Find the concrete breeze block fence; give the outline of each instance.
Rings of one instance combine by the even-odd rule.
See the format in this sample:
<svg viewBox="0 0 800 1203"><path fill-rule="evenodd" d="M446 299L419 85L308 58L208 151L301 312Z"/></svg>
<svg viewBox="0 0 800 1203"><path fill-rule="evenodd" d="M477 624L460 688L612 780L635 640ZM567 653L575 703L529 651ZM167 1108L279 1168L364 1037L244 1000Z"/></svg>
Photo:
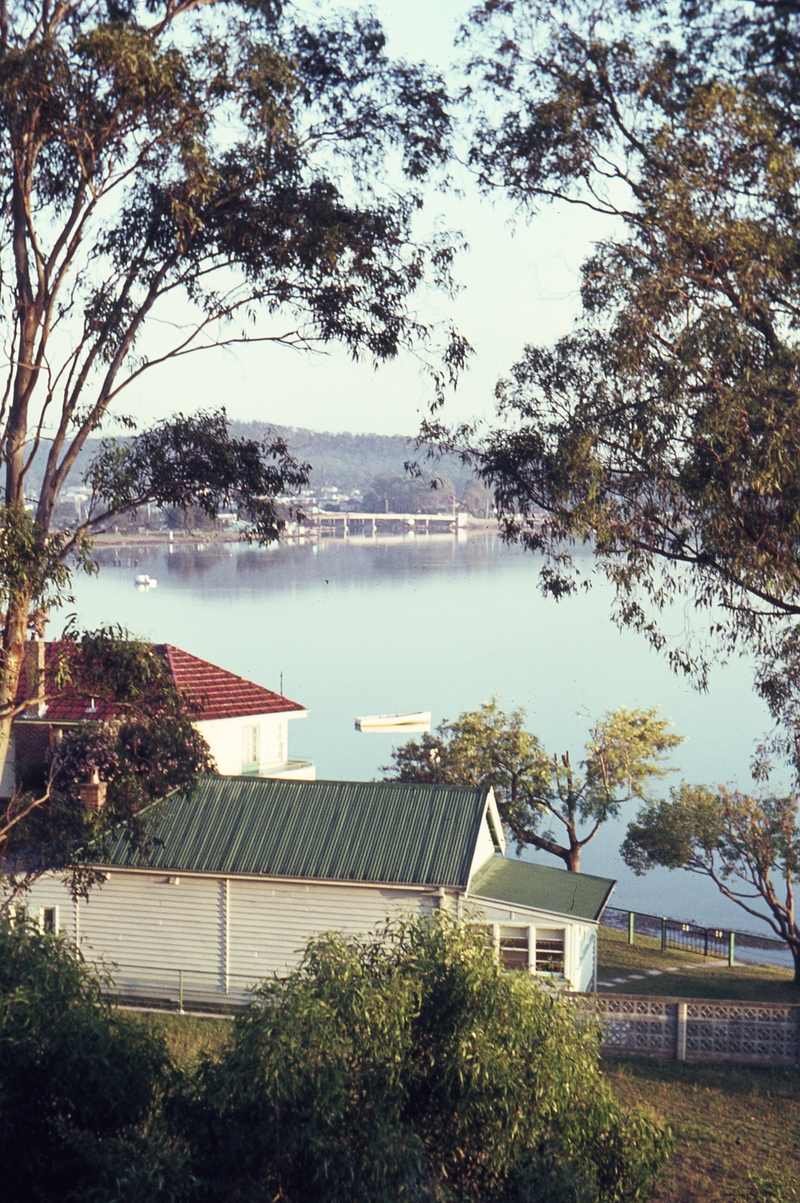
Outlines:
<svg viewBox="0 0 800 1203"><path fill-rule="evenodd" d="M615 994L605 994L592 997L588 1009L596 1015L604 1031L603 1055L619 1057L636 1057L693 1062L757 1064L775 1066L800 1066L800 1005L685 999Z"/></svg>

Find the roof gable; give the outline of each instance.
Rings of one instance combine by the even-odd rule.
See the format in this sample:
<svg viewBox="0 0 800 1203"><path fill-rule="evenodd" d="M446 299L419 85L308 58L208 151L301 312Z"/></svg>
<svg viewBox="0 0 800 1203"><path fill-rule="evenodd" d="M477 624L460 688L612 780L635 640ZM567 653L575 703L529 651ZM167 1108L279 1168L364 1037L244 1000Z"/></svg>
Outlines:
<svg viewBox="0 0 800 1203"><path fill-rule="evenodd" d="M303 705L168 644L154 646L166 659L177 688L189 694L201 707L197 718L203 721L226 718L304 711Z"/></svg>
<svg viewBox="0 0 800 1203"><path fill-rule="evenodd" d="M516 905L595 921L599 919L616 882L612 879L580 873L574 873L533 862L496 856L488 861L476 874L469 889L470 897Z"/></svg>
<svg viewBox="0 0 800 1203"><path fill-rule="evenodd" d="M168 644L156 644L153 649L165 659L178 690L187 694L199 708L196 717L199 721L281 713L305 714L305 709L301 704ZM48 701L45 713L33 720L50 724L111 720L120 713L112 700L91 697L67 686L59 694ZM67 645L49 642L45 646L45 689L55 674L59 651ZM27 685L26 669L23 664L17 691L17 704L25 701ZM30 721L23 713L21 721Z"/></svg>
<svg viewBox="0 0 800 1203"><path fill-rule="evenodd" d="M486 810L488 790L378 782L286 781L257 778L208 776L201 779L193 796L174 794L152 808L149 818L150 853L144 856L133 851L125 837L120 838L103 864L175 871L257 875L332 881L466 887L476 839Z"/></svg>

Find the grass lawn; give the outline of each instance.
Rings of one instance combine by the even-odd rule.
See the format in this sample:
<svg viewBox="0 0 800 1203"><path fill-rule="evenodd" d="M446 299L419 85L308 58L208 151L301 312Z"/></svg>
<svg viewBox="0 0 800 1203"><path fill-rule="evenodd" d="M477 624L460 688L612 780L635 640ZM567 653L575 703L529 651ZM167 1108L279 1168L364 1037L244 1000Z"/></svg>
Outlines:
<svg viewBox="0 0 800 1203"><path fill-rule="evenodd" d="M703 958L701 954L672 950L662 953L658 939L637 935L635 946L628 946L626 932L601 927L599 931L598 952L598 975L601 982L633 974L642 974L644 979L613 985L613 992L692 998L723 999L746 1001L800 1003L800 990L794 986L791 970L769 966L739 964L730 969L725 961L714 958ZM663 970L673 966L681 966L681 972L652 976L647 971L659 969ZM705 962L699 969L686 968Z"/></svg>
<svg viewBox="0 0 800 1203"><path fill-rule="evenodd" d="M141 1023L150 1030L161 1034L165 1038L170 1055L181 1068L189 1069L205 1054L213 1055L218 1052L230 1033L232 1022L228 1019L212 1019L185 1014L153 1012L132 1012Z"/></svg>
<svg viewBox="0 0 800 1203"><path fill-rule="evenodd" d="M621 1102L645 1104L660 1122L670 1125L677 1147L664 1171L654 1203L794 1203L800 1199L800 1074L797 1070L725 1066L698 1066L642 1060L630 1061L603 1059L603 1073Z"/></svg>

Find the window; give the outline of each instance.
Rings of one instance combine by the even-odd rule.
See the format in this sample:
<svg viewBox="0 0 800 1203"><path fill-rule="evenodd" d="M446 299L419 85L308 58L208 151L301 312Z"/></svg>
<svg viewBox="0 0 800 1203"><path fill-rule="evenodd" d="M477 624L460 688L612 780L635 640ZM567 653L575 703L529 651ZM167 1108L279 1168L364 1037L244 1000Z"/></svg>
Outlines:
<svg viewBox="0 0 800 1203"><path fill-rule="evenodd" d="M41 926L43 932L54 935L57 934L58 916L57 907L47 907L42 909L41 916Z"/></svg>
<svg viewBox="0 0 800 1203"><path fill-rule="evenodd" d="M499 943L500 965L507 970L516 970L529 971L529 930L527 926L499 926Z"/></svg>
<svg viewBox="0 0 800 1203"><path fill-rule="evenodd" d="M250 725L242 728L242 774L254 774L258 772L260 759L260 729L258 725Z"/></svg>
<svg viewBox="0 0 800 1203"><path fill-rule="evenodd" d="M535 964L536 972L550 973L563 975L565 971L565 933L563 929L536 928Z"/></svg>

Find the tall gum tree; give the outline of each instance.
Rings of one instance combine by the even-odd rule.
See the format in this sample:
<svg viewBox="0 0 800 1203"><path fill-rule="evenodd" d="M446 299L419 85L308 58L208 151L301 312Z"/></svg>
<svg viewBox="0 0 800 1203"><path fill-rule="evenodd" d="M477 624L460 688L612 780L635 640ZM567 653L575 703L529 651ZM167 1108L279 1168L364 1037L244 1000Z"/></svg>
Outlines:
<svg viewBox="0 0 800 1203"><path fill-rule="evenodd" d="M619 816L623 806L634 799L651 800L651 785L673 771L663 762L684 739L669 730L670 723L659 716L657 710L621 709L608 713L592 724L582 763L574 767L568 753L549 756L536 736L524 728L525 710L519 709L506 713L494 698L476 711L464 712L455 720L440 722L435 735L425 734L419 742L411 740L392 751L393 765L382 766L385 778L396 781L493 787L502 820L516 843L519 854L526 845L559 858L567 870L580 873L581 851L595 836L601 825Z"/></svg>
<svg viewBox="0 0 800 1203"><path fill-rule="evenodd" d="M87 559L92 534L112 517L147 503L203 510L213 517L224 504L237 508L259 540L275 539L282 523L274 499L301 486L308 474L278 438L260 442L230 438L223 412L173 417L141 432L122 407L124 388L162 363L221 346L259 340L304 350L337 339L354 355L382 361L411 346L428 361L440 390L462 364L466 345L449 331L438 348L409 303L421 280L447 285L453 248L447 240L415 243L410 228L428 171L447 161L450 123L442 81L419 66L388 59L381 30L374 18L341 15L312 22L271 0L148 0L142 5L126 0L0 0L0 313L5 379L0 388L0 438L5 476L0 522L0 597L5 612L0 669L0 772L5 762L28 626L68 589L70 558ZM128 431L127 439L105 439L86 476L93 490L88 515L68 530L53 529L58 496L86 443L115 415Z"/></svg>
<svg viewBox="0 0 800 1203"><path fill-rule="evenodd" d="M757 686L786 734L785 749L794 756L800 692L800 249L800 14L795 4L717 0L616 0L611 4L492 0L473 11L465 29L472 123L468 159L483 190L510 197L526 217L551 200L608 217L607 233L582 268L582 317L572 332L550 347L531 345L498 390L499 419L487 433L429 422L426 436L439 446L461 451L492 489L504 532L544 555L543 587L557 597L576 588L575 545L591 545L597 566L616 586L616 619L645 633L657 648L666 648L663 608L685 597L695 618L688 639L668 647L674 665L704 683L713 657L745 649L758 658Z"/></svg>
<svg viewBox="0 0 800 1203"><path fill-rule="evenodd" d="M641 808L634 822L630 823L621 850L624 861L640 876L654 867L679 868L710 878L723 895L751 916L767 924L786 944L794 962L794 984L800 988L800 927L796 907L795 888L800 879L800 833L797 796L748 795L721 785L717 789L685 783L670 792L670 798L650 802Z"/></svg>

